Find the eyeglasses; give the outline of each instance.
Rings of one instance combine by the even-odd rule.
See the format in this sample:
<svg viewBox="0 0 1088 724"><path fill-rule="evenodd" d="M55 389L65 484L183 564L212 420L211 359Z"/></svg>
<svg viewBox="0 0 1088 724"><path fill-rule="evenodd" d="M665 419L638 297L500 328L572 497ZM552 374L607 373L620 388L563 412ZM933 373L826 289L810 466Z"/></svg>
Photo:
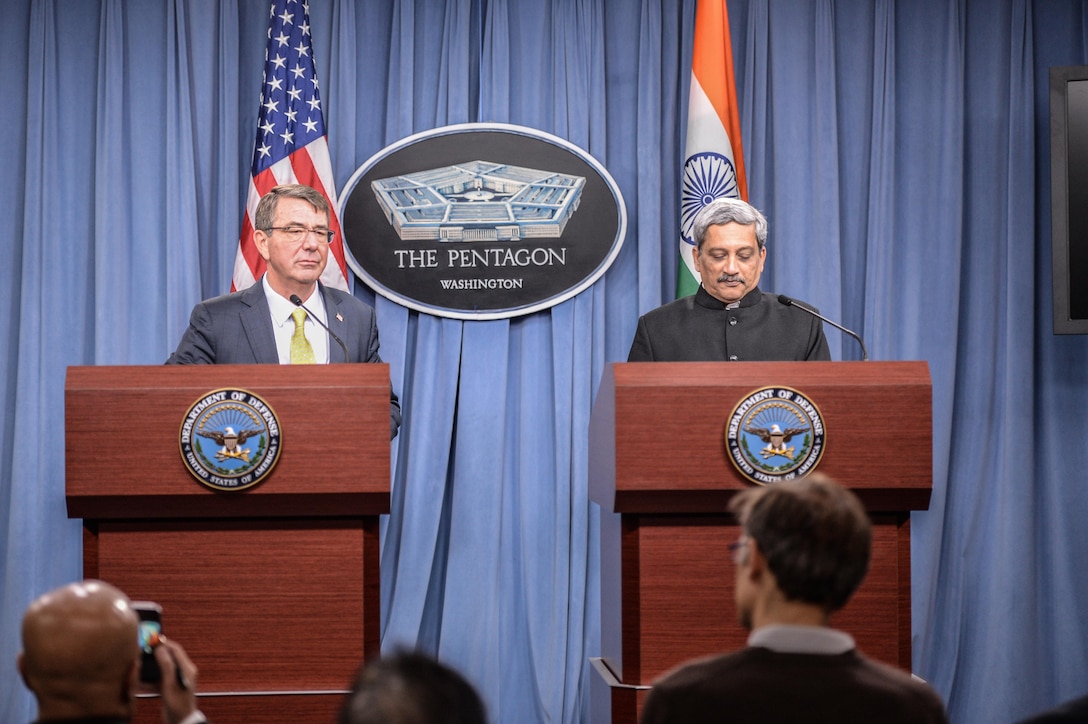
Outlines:
<svg viewBox="0 0 1088 724"><path fill-rule="evenodd" d="M289 226L285 227L269 227L263 231L280 231L289 243L296 244L301 244L308 235L313 234L317 236L319 243L330 244L335 236L335 232L326 228L310 228L302 226Z"/></svg>
<svg viewBox="0 0 1088 724"><path fill-rule="evenodd" d="M744 559L743 553L746 552L749 539L748 535L743 535L740 539L734 542L729 545L729 550L733 561L736 565L740 565Z"/></svg>

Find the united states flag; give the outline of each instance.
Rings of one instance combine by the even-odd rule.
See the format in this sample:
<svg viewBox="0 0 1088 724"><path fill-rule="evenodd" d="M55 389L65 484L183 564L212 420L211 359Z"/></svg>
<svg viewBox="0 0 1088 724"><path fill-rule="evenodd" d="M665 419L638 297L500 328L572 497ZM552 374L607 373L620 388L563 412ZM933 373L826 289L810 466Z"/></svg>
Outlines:
<svg viewBox="0 0 1088 724"><path fill-rule="evenodd" d="M232 280L232 291L249 287L264 274L265 262L257 251L253 237L253 220L260 197L278 184L299 183L313 187L327 198L331 207L330 228L336 232L321 280L325 285L348 291L347 265L335 203L336 195L313 56L307 3L296 0L274 0L271 5L265 68L247 204Z"/></svg>

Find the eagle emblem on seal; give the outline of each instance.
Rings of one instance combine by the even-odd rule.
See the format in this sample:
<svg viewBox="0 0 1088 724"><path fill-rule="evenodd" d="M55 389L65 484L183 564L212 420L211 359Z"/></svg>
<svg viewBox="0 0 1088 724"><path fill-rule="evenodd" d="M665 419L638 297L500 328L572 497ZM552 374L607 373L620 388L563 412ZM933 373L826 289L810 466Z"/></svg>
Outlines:
<svg viewBox="0 0 1088 724"><path fill-rule="evenodd" d="M264 429L243 429L236 431L231 426L227 426L222 432L213 430L198 430L197 435L214 440L221 448L216 454L216 458L221 462L230 458L240 458L248 463L251 450L239 448L248 438L261 433Z"/></svg>
<svg viewBox="0 0 1088 724"><path fill-rule="evenodd" d="M783 456L790 460L794 458L795 448L791 446L787 447L786 443L790 442L793 436L808 431L811 427L789 427L782 429L777 423L773 423L770 428L760 427L746 427L744 431L756 435L767 445L759 451L764 460L774 456Z"/></svg>

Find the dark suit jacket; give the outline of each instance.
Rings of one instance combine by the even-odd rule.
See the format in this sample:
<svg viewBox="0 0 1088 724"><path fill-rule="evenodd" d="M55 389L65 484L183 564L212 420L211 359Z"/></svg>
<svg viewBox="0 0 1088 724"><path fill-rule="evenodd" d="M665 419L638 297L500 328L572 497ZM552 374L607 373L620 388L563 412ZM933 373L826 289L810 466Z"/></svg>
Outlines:
<svg viewBox="0 0 1088 724"><path fill-rule="evenodd" d="M640 724L719 724L723 722L756 722L767 724L803 722L809 724L948 724L943 702L934 690L902 671L871 660L852 650L842 654L781 653L760 647L749 647L725 655L708 657L685 664L654 683L641 711Z"/></svg>
<svg viewBox="0 0 1088 724"><path fill-rule="evenodd" d="M187 330L166 364L278 364L279 360L269 307L262 283L258 282L247 289L200 302L193 309ZM332 338L328 340L330 363L357 362L380 362L378 333L374 310L356 298L342 291L325 287L319 283L319 290L323 297L329 327L347 346L348 359L344 360L344 351ZM398 397L391 391L391 437L395 435L402 420Z"/></svg>
<svg viewBox="0 0 1088 724"><path fill-rule="evenodd" d="M1088 696L1084 696L1077 699L1069 701L1056 708L1042 712L1027 719L1022 720L1019 724L1071 724L1075 722L1088 722Z"/></svg>

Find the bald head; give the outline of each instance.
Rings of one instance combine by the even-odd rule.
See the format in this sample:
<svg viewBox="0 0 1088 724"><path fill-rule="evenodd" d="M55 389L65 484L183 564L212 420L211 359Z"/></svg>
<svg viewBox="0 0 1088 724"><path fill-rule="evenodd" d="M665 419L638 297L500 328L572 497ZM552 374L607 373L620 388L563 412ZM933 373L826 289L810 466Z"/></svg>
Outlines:
<svg viewBox="0 0 1088 724"><path fill-rule="evenodd" d="M137 634L138 620L126 594L105 582L91 580L67 585L44 594L31 604L24 616L22 627L23 650L19 657L19 668L25 683L38 699L40 718L104 715L131 717L133 712L139 650Z"/></svg>

